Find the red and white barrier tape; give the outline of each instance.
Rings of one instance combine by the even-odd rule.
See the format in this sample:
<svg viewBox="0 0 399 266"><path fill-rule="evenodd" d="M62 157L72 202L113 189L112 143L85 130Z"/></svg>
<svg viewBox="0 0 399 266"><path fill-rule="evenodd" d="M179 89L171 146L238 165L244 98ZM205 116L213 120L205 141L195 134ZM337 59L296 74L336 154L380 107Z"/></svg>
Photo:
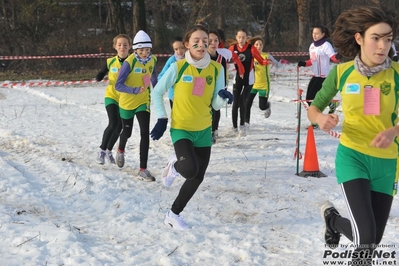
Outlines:
<svg viewBox="0 0 399 266"><path fill-rule="evenodd" d="M297 71L294 69L282 69L276 68L275 67L274 72L278 73L276 72L292 72L290 73L296 74ZM302 68L300 71L300 73L304 72L307 73L311 72L313 76L313 70L309 68Z"/></svg>
<svg viewBox="0 0 399 266"><path fill-rule="evenodd" d="M328 133L335 138L340 138L341 136L342 135L338 132L334 131L329 131Z"/></svg>
<svg viewBox="0 0 399 266"><path fill-rule="evenodd" d="M58 59L63 58L63 59L67 58L71 59L72 58L76 59L77 58L103 58L115 56L115 53L101 53L97 54L84 54L68 55L64 55L44 56L0 56L0 60L17 60L38 59ZM157 57L167 57L171 56L171 54L153 54Z"/></svg>
<svg viewBox="0 0 399 266"><path fill-rule="evenodd" d="M115 53L100 53L96 54L84 54L68 55L64 55L42 56L0 56L0 60L18 60L39 59L50 59L71 58L101 58L115 56ZM270 52L271 55L276 56L307 56L310 54L307 52ZM169 57L173 54L153 54L157 57Z"/></svg>
<svg viewBox="0 0 399 266"><path fill-rule="evenodd" d="M40 81L34 82L36 81L26 82L6 82L0 83L0 87L2 88L9 87L11 88L16 86L27 87L40 87L55 86L76 85L78 85L98 83L100 83L95 80L90 80L70 81ZM101 81L99 82L109 82L107 81L109 80L105 79Z"/></svg>
<svg viewBox="0 0 399 266"><path fill-rule="evenodd" d="M271 52L269 53L273 56L309 56L309 52Z"/></svg>

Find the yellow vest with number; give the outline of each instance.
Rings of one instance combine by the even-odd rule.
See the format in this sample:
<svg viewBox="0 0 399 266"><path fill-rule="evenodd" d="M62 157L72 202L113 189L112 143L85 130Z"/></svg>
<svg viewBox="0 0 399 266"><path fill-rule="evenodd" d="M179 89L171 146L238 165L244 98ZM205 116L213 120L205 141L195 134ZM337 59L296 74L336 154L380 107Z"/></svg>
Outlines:
<svg viewBox="0 0 399 266"><path fill-rule="evenodd" d="M221 69L222 65L212 60L206 69L198 69L187 63L186 59L179 60L181 61L176 62L178 75L177 80L174 86L174 95L173 108L171 114L172 119L171 124L171 128L192 131L201 131L211 126L212 120L212 111L211 104L215 89L216 81ZM204 84L200 87L195 85L197 84Z"/></svg>
<svg viewBox="0 0 399 266"><path fill-rule="evenodd" d="M342 110L345 116L340 141L343 145L368 155L380 158L397 158L399 155L399 144L397 138L387 149L375 148L370 146L371 141L381 132L398 124L399 92L399 63L393 62L391 67L369 78L360 74L359 72L355 70L353 61L337 65L338 89L340 91L342 99ZM366 88L378 88L380 100L379 103L379 115L366 115L364 110L372 105L367 103L366 96Z"/></svg>
<svg viewBox="0 0 399 266"><path fill-rule="evenodd" d="M255 89L262 90L269 90L270 86L270 76L269 67L267 64L266 66L262 65L255 59L254 58L255 81L253 85L254 90ZM268 54L263 52L261 52L261 56L266 60L268 59Z"/></svg>
<svg viewBox="0 0 399 266"><path fill-rule="evenodd" d="M125 85L132 87L139 87L144 86L143 76L148 75L150 79L154 70L156 62L156 57L152 54L152 59L144 65L137 60L133 53L124 61L130 64L131 71L126 80ZM144 92L137 94L132 94L120 92L119 102L119 106L123 109L128 110L133 110L137 108L141 105L146 104L149 109L150 103L150 91L151 89L149 85Z"/></svg>

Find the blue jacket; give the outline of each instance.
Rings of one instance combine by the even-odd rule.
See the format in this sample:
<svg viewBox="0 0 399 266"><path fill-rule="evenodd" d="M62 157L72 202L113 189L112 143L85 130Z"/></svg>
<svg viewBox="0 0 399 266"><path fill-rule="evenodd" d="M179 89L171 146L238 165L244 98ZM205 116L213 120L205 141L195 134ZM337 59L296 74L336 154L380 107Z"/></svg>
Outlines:
<svg viewBox="0 0 399 266"><path fill-rule="evenodd" d="M159 74L158 77L158 82L164 74L165 74L168 69L173 63L177 62L176 56L174 55L172 55L167 61L164 66L162 70ZM168 98L173 101L174 94L174 90L172 85L171 89L170 87L168 93Z"/></svg>

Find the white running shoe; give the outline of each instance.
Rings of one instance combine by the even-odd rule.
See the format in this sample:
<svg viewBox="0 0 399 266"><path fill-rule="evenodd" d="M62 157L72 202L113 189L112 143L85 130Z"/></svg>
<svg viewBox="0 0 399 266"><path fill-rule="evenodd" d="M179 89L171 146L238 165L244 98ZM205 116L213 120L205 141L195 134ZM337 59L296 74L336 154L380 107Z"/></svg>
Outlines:
<svg viewBox="0 0 399 266"><path fill-rule="evenodd" d="M107 149L106 154L105 156L108 162L108 163L113 164L115 164L115 160L113 156L112 151L108 150Z"/></svg>
<svg viewBox="0 0 399 266"><path fill-rule="evenodd" d="M246 126L244 125L240 125L239 136L240 137L245 137L246 135Z"/></svg>
<svg viewBox="0 0 399 266"><path fill-rule="evenodd" d="M98 156L96 160L96 162L103 165L105 162L106 151L100 149L99 153L98 151Z"/></svg>
<svg viewBox="0 0 399 266"><path fill-rule="evenodd" d="M266 118L270 117L271 113L271 104L269 101L268 104L267 108L264 113L265 118Z"/></svg>
<svg viewBox="0 0 399 266"><path fill-rule="evenodd" d="M170 187L174 181L177 176L178 178L179 174L174 168L174 165L177 160L176 155L173 153L169 158L168 163L163 172L162 175L163 182L166 187Z"/></svg>
<svg viewBox="0 0 399 266"><path fill-rule="evenodd" d="M245 128L246 134L250 134L250 124L246 122L245 124Z"/></svg>
<svg viewBox="0 0 399 266"><path fill-rule="evenodd" d="M139 170L138 174L138 178L143 181L150 182L152 182L156 180L154 176L152 176L149 170L145 169L141 170Z"/></svg>
<svg viewBox="0 0 399 266"><path fill-rule="evenodd" d="M165 216L164 223L166 225L170 225L173 229L180 230L184 230L189 229L189 227L185 222L180 215L178 215L174 214L170 209L166 214Z"/></svg>
<svg viewBox="0 0 399 266"><path fill-rule="evenodd" d="M118 150L116 154L116 163L119 168L123 168L125 162L124 153L125 152L121 152L118 148Z"/></svg>

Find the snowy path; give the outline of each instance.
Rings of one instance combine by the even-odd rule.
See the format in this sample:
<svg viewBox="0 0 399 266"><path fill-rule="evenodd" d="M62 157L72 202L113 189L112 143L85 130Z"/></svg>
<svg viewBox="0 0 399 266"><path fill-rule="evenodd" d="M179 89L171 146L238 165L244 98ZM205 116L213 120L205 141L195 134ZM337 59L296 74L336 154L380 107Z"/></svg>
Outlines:
<svg viewBox="0 0 399 266"><path fill-rule="evenodd" d="M318 208L326 200L332 200L345 217L346 211L340 190L335 180L334 157L338 140L320 131L315 132L321 172L330 175L326 178L301 178L295 175L296 167L294 157L296 134L296 105L291 102L296 93L295 80L277 78L272 84L272 116L266 120L259 109L256 97L252 110L251 133L243 139L231 135L230 107L222 112L218 142L213 146L211 160L204 182L182 214L192 229L185 232L176 232L163 224L164 213L169 209L183 180L179 178L171 188L163 188L160 175L172 150L169 133L159 141L151 141L148 166L158 181L151 183L140 182L134 177L138 169L138 125L135 120L132 138L128 140L126 169L120 170L115 166L95 164L95 159L98 146L107 121L103 100L104 84L89 87L1 88L0 94L0 228L2 265L241 265L322 265L322 256L325 249L321 236L322 224ZM398 199L394 198L394 205L384 238L384 244L396 245L399 235L399 222ZM303 116L301 135L301 150L304 154L307 121ZM301 86L305 88L307 81L302 79ZM153 114L151 127L157 120ZM348 244L348 240L343 237L342 244Z"/></svg>

